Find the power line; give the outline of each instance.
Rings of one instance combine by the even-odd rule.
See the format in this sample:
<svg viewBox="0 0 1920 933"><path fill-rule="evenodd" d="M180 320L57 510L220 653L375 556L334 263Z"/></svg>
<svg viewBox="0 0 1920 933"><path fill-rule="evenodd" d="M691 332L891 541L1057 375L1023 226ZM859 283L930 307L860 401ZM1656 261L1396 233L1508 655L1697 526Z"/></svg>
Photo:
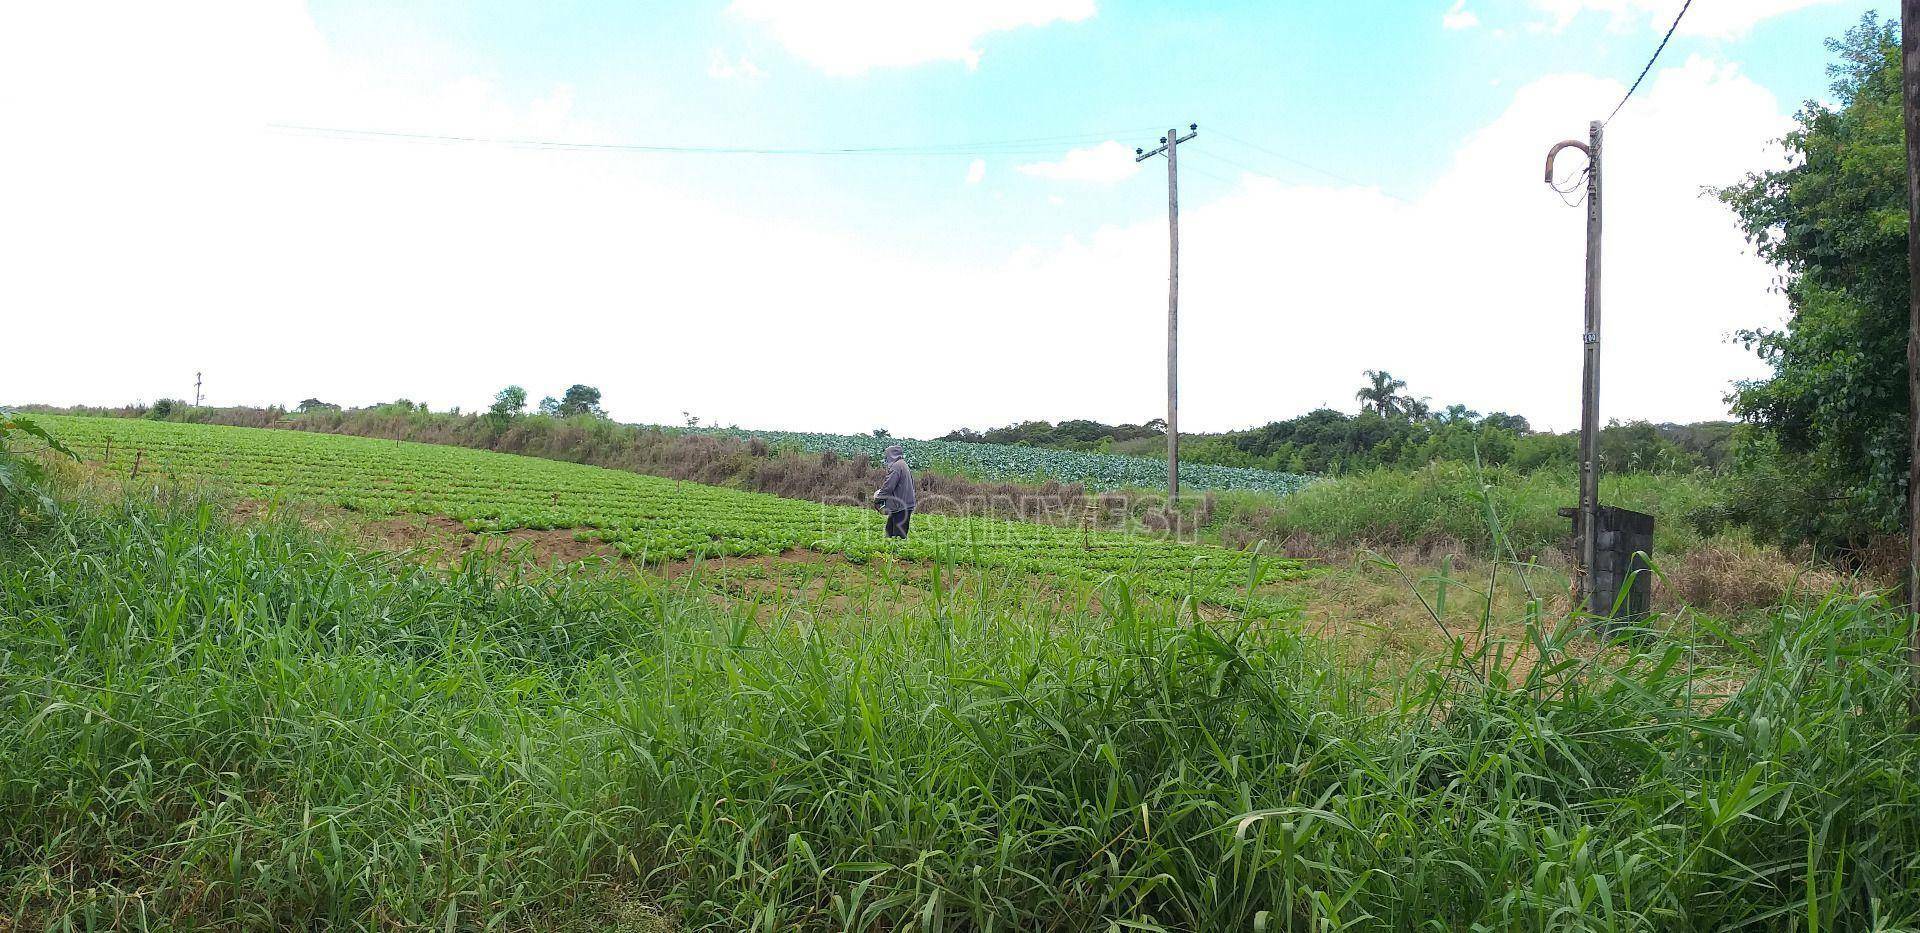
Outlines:
<svg viewBox="0 0 1920 933"><path fill-rule="evenodd" d="M1278 181L1282 180L1273 173L1212 152L1198 153L1208 159L1217 161L1240 171L1260 177ZM1411 205L1412 201L1381 189L1377 186L1353 180L1341 179L1345 183L1357 188L1363 188L1400 203Z"/></svg>
<svg viewBox="0 0 1920 933"><path fill-rule="evenodd" d="M1059 146L1113 139L1143 132L1135 130L1019 138L971 142L881 146L777 147L611 143L458 135L326 127L274 123L267 126L274 132L331 139L491 145L569 151L597 151L669 154L796 156L892 155L946 157L976 155L1044 155L1057 153Z"/></svg>
<svg viewBox="0 0 1920 933"><path fill-rule="evenodd" d="M1548 179L1549 186L1568 207L1579 207L1585 202L1587 195L1586 182L1594 167L1590 159L1578 172L1558 181ZM1577 193L1578 197L1569 197Z"/></svg>
<svg viewBox="0 0 1920 933"><path fill-rule="evenodd" d="M1223 131L1213 130L1216 134L1229 141L1352 186L1380 190L1381 194L1404 203L1411 203L1406 199L1382 190L1376 185L1365 182L1293 157ZM1236 165L1244 170L1253 172L1260 175L1269 175L1267 173ZM1236 164L1217 154L1209 154L1231 164Z"/></svg>
<svg viewBox="0 0 1920 933"><path fill-rule="evenodd" d="M1678 26L1690 8L1693 0L1686 0L1646 65L1623 97L1603 123L1610 123L1634 94L1648 75L1674 35Z"/></svg>
<svg viewBox="0 0 1920 933"><path fill-rule="evenodd" d="M1189 165L1184 167L1184 171L1197 174L1227 185L1232 186L1238 184L1235 180L1228 178L1217 173L1207 171L1195 166Z"/></svg>

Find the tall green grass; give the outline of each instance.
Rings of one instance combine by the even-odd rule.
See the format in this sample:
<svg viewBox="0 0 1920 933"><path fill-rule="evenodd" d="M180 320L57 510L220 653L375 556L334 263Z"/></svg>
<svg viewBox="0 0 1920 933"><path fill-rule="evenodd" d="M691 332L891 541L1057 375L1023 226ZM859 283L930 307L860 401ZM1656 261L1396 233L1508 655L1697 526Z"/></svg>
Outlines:
<svg viewBox="0 0 1920 933"><path fill-rule="evenodd" d="M1571 537L1571 524L1557 510L1577 504L1577 477L1564 471L1521 472L1501 467L1478 469L1471 463L1439 462L1412 471L1386 470L1324 479L1284 498L1230 493L1221 494L1223 533L1239 527L1244 535L1281 539L1293 534L1306 534L1325 546L1398 546L1447 541L1483 547L1487 541L1487 501L1496 506L1512 545L1523 554L1543 554L1558 548ZM1717 497L1705 475L1641 474L1606 474L1601 480L1601 502L1656 515L1656 552L1673 554L1696 546L1718 513Z"/></svg>
<svg viewBox="0 0 1920 933"><path fill-rule="evenodd" d="M212 504L188 500L73 506L37 539L0 543L0 929L272 928L597 929L618 921L626 905L659 905L689 930L1891 930L1920 928L1920 748L1903 727L1902 617L1869 598L1781 610L1761 632L1723 631L1706 618L1601 654L1576 630L1536 620L1526 638L1391 671L1340 664L1323 644L1286 626L1198 621L1178 605L1137 598L1121 579L1060 609L1032 600L1027 581L940 577L929 600L897 600L895 569L879 563L846 603L720 601L697 574L675 581L583 570L547 574L510 559L473 555L446 572L358 551L283 521L230 529Z"/></svg>

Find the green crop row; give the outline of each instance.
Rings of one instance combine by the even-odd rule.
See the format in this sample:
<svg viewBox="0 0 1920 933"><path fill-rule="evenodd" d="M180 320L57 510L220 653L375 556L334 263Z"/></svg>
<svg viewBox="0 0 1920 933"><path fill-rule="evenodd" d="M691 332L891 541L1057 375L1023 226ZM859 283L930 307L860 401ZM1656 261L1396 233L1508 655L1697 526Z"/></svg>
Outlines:
<svg viewBox="0 0 1920 933"><path fill-rule="evenodd" d="M878 458L889 444L901 445L911 463L950 466L988 480L1019 481L1043 478L1069 483L1082 483L1095 490L1166 488L1166 463L1160 459L1002 444L920 440L873 436L710 428L700 433L761 440L815 452L829 451L845 455L866 454ZM1181 481L1186 490L1249 490L1284 495L1306 486L1313 478L1305 475L1219 465L1182 462Z"/></svg>
<svg viewBox="0 0 1920 933"><path fill-rule="evenodd" d="M1097 580L1113 574L1136 575L1150 591L1171 595L1195 594L1214 604L1267 613L1281 607L1246 594L1253 568L1249 555L1227 549L1134 534L970 517L927 515L915 518L915 536L904 542L884 538L882 517L868 509L798 500L563 462L461 448L340 435L100 418L49 417L49 425L88 458L130 472L137 457L143 473L219 481L250 497L310 500L369 514L419 513L453 518L477 534L521 529L574 530L576 539L604 542L621 553L649 563L703 556L772 555L800 548L865 561L883 553L914 561L942 557L966 564ZM1298 572L1292 564L1270 568L1281 575Z"/></svg>

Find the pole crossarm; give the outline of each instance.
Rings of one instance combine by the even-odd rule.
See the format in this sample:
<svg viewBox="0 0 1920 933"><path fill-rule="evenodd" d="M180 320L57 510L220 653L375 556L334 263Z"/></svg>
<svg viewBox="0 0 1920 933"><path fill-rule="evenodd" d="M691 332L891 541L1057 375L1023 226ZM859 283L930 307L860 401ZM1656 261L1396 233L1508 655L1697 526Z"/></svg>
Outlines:
<svg viewBox="0 0 1920 933"><path fill-rule="evenodd" d="M1146 151L1141 148L1136 148L1136 162L1141 162L1147 159L1164 153L1167 149L1167 139L1163 137L1160 146L1151 151ZM1197 124L1190 124L1190 132L1184 136L1180 136L1175 140L1175 144L1184 143L1189 141L1197 136Z"/></svg>

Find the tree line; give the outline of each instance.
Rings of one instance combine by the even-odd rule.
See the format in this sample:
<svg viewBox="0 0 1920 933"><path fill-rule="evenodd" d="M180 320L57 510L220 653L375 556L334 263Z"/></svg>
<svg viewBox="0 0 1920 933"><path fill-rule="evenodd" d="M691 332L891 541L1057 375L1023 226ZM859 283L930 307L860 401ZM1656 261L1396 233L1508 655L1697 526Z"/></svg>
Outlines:
<svg viewBox="0 0 1920 933"><path fill-rule="evenodd" d="M1411 468L1438 461L1475 461L1527 470L1576 466L1578 435L1534 431L1525 416L1501 412L1482 414L1458 403L1436 408L1428 398L1406 394L1407 382L1383 370L1366 370L1364 386L1355 394L1362 407L1357 415L1325 408L1258 427L1216 434L1182 434L1182 460L1298 473L1341 474L1384 468ZM1729 422L1656 425L1642 421L1611 424L1602 430L1600 456L1606 468L1634 472L1688 472L1722 467L1731 452L1736 426ZM1109 426L1093 420L1076 419L1059 422L1031 421L984 431L961 428L940 438L949 441L1001 443L1080 450L1164 455L1165 421Z"/></svg>

